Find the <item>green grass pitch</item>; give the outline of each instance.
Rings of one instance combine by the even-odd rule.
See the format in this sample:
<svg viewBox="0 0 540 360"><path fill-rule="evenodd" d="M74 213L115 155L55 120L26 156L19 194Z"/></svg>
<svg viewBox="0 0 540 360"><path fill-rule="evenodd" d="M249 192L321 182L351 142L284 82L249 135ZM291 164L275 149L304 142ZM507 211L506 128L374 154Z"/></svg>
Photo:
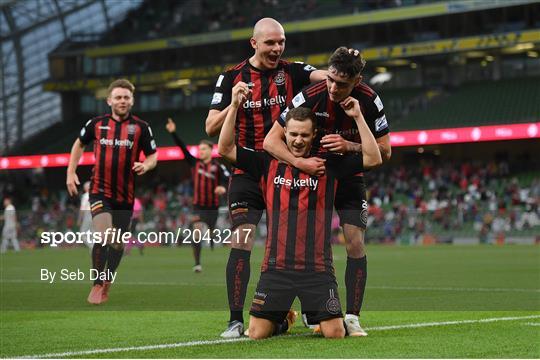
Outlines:
<svg viewBox="0 0 540 360"><path fill-rule="evenodd" d="M52 284L40 281L40 268L59 271L63 268L88 272L90 261L87 249L44 249L1 255L0 312L0 356L134 358L253 358L382 358L464 357L471 358L540 358L540 248L536 246L438 246L428 247L368 246L368 284L360 323L370 332L368 338L346 338L342 340L326 340L312 333L298 322L288 335L256 342L245 339L226 342L218 338L228 319L224 272L229 249L219 247L214 251L204 247L202 255L203 273L193 274L191 248L148 248L143 257L136 250L122 260L116 282L112 287L109 302L100 306L90 306L85 300L90 288L90 281L56 281ZM343 282L346 254L342 246L334 246L334 255L342 305L345 301ZM258 278L263 249L259 246L252 253L251 280L246 303L249 304Z"/></svg>

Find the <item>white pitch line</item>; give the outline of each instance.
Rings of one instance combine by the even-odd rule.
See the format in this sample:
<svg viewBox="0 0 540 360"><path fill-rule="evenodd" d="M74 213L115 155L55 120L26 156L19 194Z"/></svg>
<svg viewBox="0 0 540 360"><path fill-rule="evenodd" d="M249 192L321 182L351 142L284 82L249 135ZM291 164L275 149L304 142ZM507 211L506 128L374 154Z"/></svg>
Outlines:
<svg viewBox="0 0 540 360"><path fill-rule="evenodd" d="M455 287L419 287L397 286L367 286L372 289L405 290L428 291L449 291L472 292L536 292L540 293L540 289L524 288L477 288Z"/></svg>
<svg viewBox="0 0 540 360"><path fill-rule="evenodd" d="M540 322L528 322L523 325L532 326L540 326Z"/></svg>
<svg viewBox="0 0 540 360"><path fill-rule="evenodd" d="M235 339L222 339L216 340L194 341L177 343L139 346L118 348L98 349L66 352L19 356L18 358L54 358L69 357L108 353L132 351L139 351L161 349L187 347L205 345L215 345L245 341L250 340L247 338L237 338ZM488 323L500 321L508 321L532 319L540 318L540 315L529 315L531 316L509 317L493 318L470 320L463 320L439 322L434 322L385 326L374 327L366 328L367 331L380 331L427 327L482 323ZM298 336L308 336L313 334L307 334L295 335Z"/></svg>
<svg viewBox="0 0 540 360"><path fill-rule="evenodd" d="M456 287L424 287L402 286L367 286L367 289L398 290L429 291L446 291L469 292L515 292L540 293L540 289L528 288L478 288ZM201 286L201 283L177 282L170 282L126 281L119 281L118 285L130 285L153 286ZM45 281L18 279L2 279L0 283L49 283ZM222 287L224 283L207 283L203 286L217 286ZM76 282L58 282L56 283L77 284L84 284L78 281Z"/></svg>

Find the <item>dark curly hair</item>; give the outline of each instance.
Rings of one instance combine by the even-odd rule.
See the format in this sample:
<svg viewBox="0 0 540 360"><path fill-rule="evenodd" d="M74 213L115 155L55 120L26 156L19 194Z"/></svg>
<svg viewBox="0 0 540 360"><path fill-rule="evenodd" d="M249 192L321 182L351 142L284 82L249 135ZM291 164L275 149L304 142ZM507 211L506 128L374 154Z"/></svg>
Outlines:
<svg viewBox="0 0 540 360"><path fill-rule="evenodd" d="M349 49L342 46L335 50L335 51L330 58L328 64L328 68L332 67L336 69L338 73L346 75L350 78L353 78L360 75L365 66L366 62L359 51L357 56L355 56L354 53L349 53Z"/></svg>

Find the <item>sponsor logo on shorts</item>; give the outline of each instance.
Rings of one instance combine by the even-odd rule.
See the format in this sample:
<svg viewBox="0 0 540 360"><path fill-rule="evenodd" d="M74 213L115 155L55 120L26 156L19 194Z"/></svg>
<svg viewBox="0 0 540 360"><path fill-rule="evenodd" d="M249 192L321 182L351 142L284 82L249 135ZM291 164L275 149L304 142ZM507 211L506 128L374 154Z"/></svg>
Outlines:
<svg viewBox="0 0 540 360"><path fill-rule="evenodd" d="M256 291L255 296L256 297L263 298L261 299L266 299L267 295L268 294L258 291Z"/></svg>
<svg viewBox="0 0 540 360"><path fill-rule="evenodd" d="M335 315L340 313L341 311L341 306L338 298L335 297L334 293L334 289L330 289L329 292L330 298L327 300L326 305L326 310L331 314Z"/></svg>
<svg viewBox="0 0 540 360"><path fill-rule="evenodd" d="M360 214L360 218L361 224L364 228L367 227L368 209L368 204L366 200L362 200L362 209Z"/></svg>

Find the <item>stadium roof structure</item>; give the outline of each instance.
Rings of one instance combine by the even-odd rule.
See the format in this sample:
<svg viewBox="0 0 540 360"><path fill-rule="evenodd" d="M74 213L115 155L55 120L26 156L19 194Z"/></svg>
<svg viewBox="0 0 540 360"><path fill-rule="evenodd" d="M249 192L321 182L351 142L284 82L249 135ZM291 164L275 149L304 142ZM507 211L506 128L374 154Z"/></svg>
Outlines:
<svg viewBox="0 0 540 360"><path fill-rule="evenodd" d="M95 0L52 0L12 1L0 0L0 73L2 80L0 84L0 153L4 153L23 140L61 120L61 99L59 94L43 91L43 82L49 78L48 54L63 41L70 38L85 36L98 36L123 19L128 11L139 6L143 0L119 1Z"/></svg>

